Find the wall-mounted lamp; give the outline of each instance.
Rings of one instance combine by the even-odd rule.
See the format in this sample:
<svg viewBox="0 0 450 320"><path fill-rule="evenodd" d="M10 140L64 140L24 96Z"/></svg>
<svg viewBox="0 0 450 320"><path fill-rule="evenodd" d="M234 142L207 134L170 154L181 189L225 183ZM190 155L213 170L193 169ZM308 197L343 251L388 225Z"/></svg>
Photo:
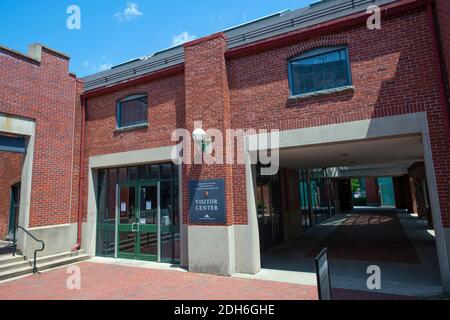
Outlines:
<svg viewBox="0 0 450 320"><path fill-rule="evenodd" d="M198 128L193 131L192 136L194 142L198 143L201 148L201 149L203 153L211 142L211 139L207 133L201 128Z"/></svg>

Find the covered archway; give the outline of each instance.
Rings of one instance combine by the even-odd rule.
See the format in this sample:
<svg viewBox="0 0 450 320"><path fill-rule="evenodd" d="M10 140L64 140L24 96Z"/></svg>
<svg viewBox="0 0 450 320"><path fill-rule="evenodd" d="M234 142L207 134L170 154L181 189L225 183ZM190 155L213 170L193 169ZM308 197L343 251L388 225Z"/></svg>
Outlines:
<svg viewBox="0 0 450 320"><path fill-rule="evenodd" d="M284 234L285 243L262 253L260 258L262 270L260 276L268 273L282 282L287 272L299 272L307 281L314 281L314 256L322 247L329 246L331 263L336 260L334 277L336 286L366 290L367 267L378 263L384 270L385 292L396 293L395 288L416 287L415 295L426 291L435 295L448 282L448 259L439 209L425 117L420 114L413 114L404 116L358 121L350 123L280 132L280 172L288 172L284 185L294 185L294 188L280 188L280 193L287 193L298 199L284 208L281 216L283 231L288 230L288 235ZM434 230L427 229L427 223L417 217L417 213L404 204L399 208L392 206L388 209L349 211L338 195L341 188L339 182L354 177L389 177L393 179L408 175L412 167L421 162L427 177L426 183L430 196L428 200L433 219ZM312 209L313 196L323 194L310 183L311 173L318 170L325 171L327 177L333 180L333 195L326 200L331 202L326 209L334 209L336 213L319 220L319 214L323 214L323 204L316 210ZM306 206L299 192L302 188L300 182L305 182L308 190ZM303 228L305 219L312 221L308 229ZM307 180L302 180L305 171Z"/></svg>

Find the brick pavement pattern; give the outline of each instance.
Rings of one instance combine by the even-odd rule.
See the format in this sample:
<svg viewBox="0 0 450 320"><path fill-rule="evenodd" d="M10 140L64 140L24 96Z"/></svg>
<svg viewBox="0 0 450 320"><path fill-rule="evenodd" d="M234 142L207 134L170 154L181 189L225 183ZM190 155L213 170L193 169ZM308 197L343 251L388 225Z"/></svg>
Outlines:
<svg viewBox="0 0 450 320"><path fill-rule="evenodd" d="M379 211L377 212L354 214L349 217L334 231L330 234L307 255L314 258L324 247L328 247L328 257L333 259L362 260L391 262L421 264L420 260L398 217L394 211Z"/></svg>
<svg viewBox="0 0 450 320"><path fill-rule="evenodd" d="M0 284L0 300L317 300L317 290L315 286L300 285L276 282L234 278L219 276L142 268L87 262L78 264L81 269L81 290L69 290L65 287L68 276L64 267L45 273ZM333 292L336 299L402 299L406 297L367 293L355 291L338 289Z"/></svg>

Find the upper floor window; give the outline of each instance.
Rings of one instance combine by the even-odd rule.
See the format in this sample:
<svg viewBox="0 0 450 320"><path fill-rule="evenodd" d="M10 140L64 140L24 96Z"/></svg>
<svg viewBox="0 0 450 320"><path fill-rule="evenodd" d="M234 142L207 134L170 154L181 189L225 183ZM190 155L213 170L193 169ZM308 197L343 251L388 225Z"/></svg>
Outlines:
<svg viewBox="0 0 450 320"><path fill-rule="evenodd" d="M129 127L148 123L148 100L147 95L142 94L138 95L132 95L125 98L117 102L117 127L120 128Z"/></svg>
<svg viewBox="0 0 450 320"><path fill-rule="evenodd" d="M333 48L321 48L312 50L290 60L289 65L289 78L291 95L298 95L345 86L351 85L351 76L347 49L344 47L335 47Z"/></svg>

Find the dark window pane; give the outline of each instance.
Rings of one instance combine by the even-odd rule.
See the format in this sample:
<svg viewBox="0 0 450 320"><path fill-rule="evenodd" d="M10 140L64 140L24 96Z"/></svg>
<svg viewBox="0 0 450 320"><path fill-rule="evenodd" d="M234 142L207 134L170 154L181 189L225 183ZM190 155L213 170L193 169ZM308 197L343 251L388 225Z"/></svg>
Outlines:
<svg viewBox="0 0 450 320"><path fill-rule="evenodd" d="M139 250L141 254L153 255L157 255L158 251L157 250L158 243L157 245L157 233L141 232L140 235L140 246Z"/></svg>
<svg viewBox="0 0 450 320"><path fill-rule="evenodd" d="M162 181L160 185L161 191L161 200L160 204L161 208L161 224L162 228L161 241L161 257L162 261L169 262L179 261L179 216L178 209L175 205L175 197L177 197L177 193L174 189L174 185L173 181Z"/></svg>
<svg viewBox="0 0 450 320"><path fill-rule="evenodd" d="M110 257L114 257L115 249L115 232L110 230L106 230L98 229L97 232L97 255L99 256Z"/></svg>
<svg viewBox="0 0 450 320"><path fill-rule="evenodd" d="M173 177L174 179L178 179L179 173L179 166L177 165L173 165Z"/></svg>
<svg viewBox="0 0 450 320"><path fill-rule="evenodd" d="M325 53L310 57L300 58L291 62L291 88L292 94L303 94L323 90L334 88L347 85L350 85L350 80L347 56L344 48L343 49Z"/></svg>
<svg viewBox="0 0 450 320"><path fill-rule="evenodd" d="M178 225L180 224L179 207L179 185L177 180L173 181L172 180L173 188L173 223L174 225Z"/></svg>
<svg viewBox="0 0 450 320"><path fill-rule="evenodd" d="M136 181L138 178L138 168L136 167L131 167L129 168L128 169L128 181Z"/></svg>
<svg viewBox="0 0 450 320"><path fill-rule="evenodd" d="M165 164L161 164L161 179L171 179L172 175L172 163L163 163Z"/></svg>
<svg viewBox="0 0 450 320"><path fill-rule="evenodd" d="M107 223L110 224L115 224L116 216L116 186L118 182L117 179L117 169L111 169L109 170L108 181L108 189L107 210Z"/></svg>
<svg viewBox="0 0 450 320"><path fill-rule="evenodd" d="M98 173L98 184L106 184L107 182L107 171L105 170L99 170Z"/></svg>
<svg viewBox="0 0 450 320"><path fill-rule="evenodd" d="M109 174L108 178L109 180L109 184L115 185L117 182L117 169L109 169Z"/></svg>
<svg viewBox="0 0 450 320"><path fill-rule="evenodd" d="M107 194L107 185L105 184L101 184L103 185L98 185L98 201L97 205L98 209L98 219L100 223L105 223L106 218Z"/></svg>
<svg viewBox="0 0 450 320"><path fill-rule="evenodd" d="M148 110L147 96L142 96L134 99L126 100L119 102L119 119L118 127L124 127L147 123L148 119L147 120Z"/></svg>
<svg viewBox="0 0 450 320"><path fill-rule="evenodd" d="M146 180L150 179L150 166L148 165L138 166L138 171L139 179L142 180Z"/></svg>
<svg viewBox="0 0 450 320"><path fill-rule="evenodd" d="M152 164L150 168L150 179L159 179L160 177L160 169L159 164Z"/></svg>
<svg viewBox="0 0 450 320"><path fill-rule="evenodd" d="M127 180L127 168L121 168L120 167L119 172L118 176L119 174L118 180L121 182L126 182Z"/></svg>

